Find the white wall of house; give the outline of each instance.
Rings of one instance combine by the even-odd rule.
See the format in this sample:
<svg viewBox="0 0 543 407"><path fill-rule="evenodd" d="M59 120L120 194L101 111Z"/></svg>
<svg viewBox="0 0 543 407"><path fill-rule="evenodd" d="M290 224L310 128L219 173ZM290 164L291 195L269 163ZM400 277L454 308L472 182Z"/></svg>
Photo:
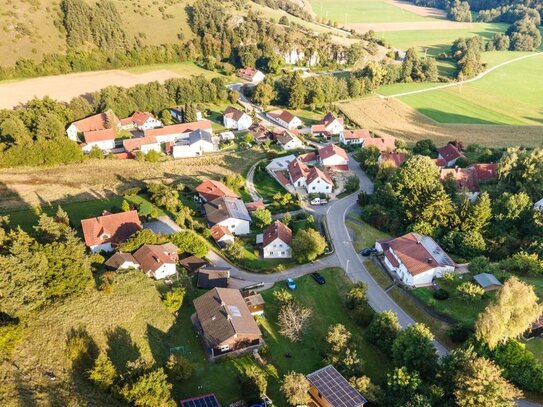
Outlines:
<svg viewBox="0 0 543 407"><path fill-rule="evenodd" d="M225 235L216 241L219 243L221 243L230 244L234 242L235 237L231 235Z"/></svg>
<svg viewBox="0 0 543 407"><path fill-rule="evenodd" d="M348 161L341 156L337 154L320 161L322 162L321 163L326 166L328 166L347 165Z"/></svg>
<svg viewBox="0 0 543 407"><path fill-rule="evenodd" d="M292 251L291 247L281 240L282 239L277 238L276 239L263 248L263 258L292 258Z"/></svg>
<svg viewBox="0 0 543 407"><path fill-rule="evenodd" d="M538 201L534 204L534 210L536 210L543 211L543 199L542 199Z"/></svg>
<svg viewBox="0 0 543 407"><path fill-rule="evenodd" d="M70 124L66 131L68 138L73 141L78 141L78 131L77 127L73 124Z"/></svg>
<svg viewBox="0 0 543 407"><path fill-rule="evenodd" d="M155 118L151 117L149 117L142 126L137 126L140 131L148 130L163 126L163 123L159 120Z"/></svg>
<svg viewBox="0 0 543 407"><path fill-rule="evenodd" d="M298 149L303 148L304 145L303 144L299 139L294 137L292 140L285 144L281 144L282 149L287 151L290 150Z"/></svg>
<svg viewBox="0 0 543 407"><path fill-rule="evenodd" d="M91 246L89 248L92 253L105 252L110 252L114 251L114 249L111 243L103 243L103 244Z"/></svg>
<svg viewBox="0 0 543 407"><path fill-rule="evenodd" d="M333 190L333 186L322 179L320 178L316 178L318 179L312 180L314 181L307 185L307 192L310 193L325 193L330 194Z"/></svg>
<svg viewBox="0 0 543 407"><path fill-rule="evenodd" d="M251 82L256 84L264 80L265 79L265 75L260 71L257 71L253 77L251 78Z"/></svg>
<svg viewBox="0 0 543 407"><path fill-rule="evenodd" d="M363 139L361 138L350 139L346 139L343 132L341 132L339 136L339 139L340 143L347 145L357 145L362 143Z"/></svg>
<svg viewBox="0 0 543 407"><path fill-rule="evenodd" d="M194 143L190 146L201 153L205 153L212 152L216 151L215 148L214 144L209 142L210 141L203 140L199 140Z"/></svg>
<svg viewBox="0 0 543 407"><path fill-rule="evenodd" d="M344 131L344 126L337 120L335 120L327 126L326 127L325 129L330 133L334 135L337 135Z"/></svg>
<svg viewBox="0 0 543 407"><path fill-rule="evenodd" d="M162 151L161 148L161 144L157 142L158 143L147 144L143 145L140 147L140 151L145 154L146 154L151 151L155 151L160 153Z"/></svg>
<svg viewBox="0 0 543 407"><path fill-rule="evenodd" d="M125 261L116 269L119 270L124 270L132 268L135 269L139 269L140 265L131 261Z"/></svg>
<svg viewBox="0 0 543 407"><path fill-rule="evenodd" d="M451 167L455 165L458 158L450 161L447 161L447 167ZM443 156L440 154L438 154L438 158L441 159L445 160Z"/></svg>
<svg viewBox="0 0 543 407"><path fill-rule="evenodd" d="M165 278L176 274L176 264L174 263L166 263L164 264L163 264L156 270L154 274L154 278L157 280L163 279Z"/></svg>
<svg viewBox="0 0 543 407"><path fill-rule="evenodd" d="M93 147L97 146L99 148L103 151L109 151L115 148L115 140L113 139L111 140L107 140L95 142L91 142L82 147L82 151L86 153L90 152L91 151Z"/></svg>
<svg viewBox="0 0 543 407"><path fill-rule="evenodd" d="M172 150L172 154L173 158L184 158L195 157L204 153L216 151L214 145L204 140L200 140L190 145L175 145Z"/></svg>
<svg viewBox="0 0 543 407"><path fill-rule="evenodd" d="M223 116L223 123L225 128L229 129L242 130L246 130L252 125L252 121L251 117L247 114L243 114L239 120L237 121L232 118Z"/></svg>
<svg viewBox="0 0 543 407"><path fill-rule="evenodd" d="M250 221L233 218L229 218L217 224L227 228L235 235L245 235L250 233Z"/></svg>
<svg viewBox="0 0 543 407"><path fill-rule="evenodd" d="M183 133L171 133L171 134L155 136L156 139L158 143L167 143L169 142L174 143L180 140L186 139L190 138L189 137L190 132L187 132Z"/></svg>

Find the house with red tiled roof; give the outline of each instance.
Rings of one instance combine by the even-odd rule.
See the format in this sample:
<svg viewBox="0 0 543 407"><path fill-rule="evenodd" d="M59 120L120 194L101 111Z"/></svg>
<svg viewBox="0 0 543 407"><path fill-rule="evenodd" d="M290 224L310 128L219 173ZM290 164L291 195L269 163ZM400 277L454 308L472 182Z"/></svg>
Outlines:
<svg viewBox="0 0 543 407"><path fill-rule="evenodd" d="M146 130L144 132L144 137L155 137L158 143L175 143L181 140L187 140L190 138L190 134L198 130L203 130L212 135L213 134L212 125L209 120L200 120L195 122L175 124L163 127Z"/></svg>
<svg viewBox="0 0 543 407"><path fill-rule="evenodd" d="M157 141L155 137L149 136L144 137L136 137L128 139L123 139L123 146L126 152L132 154L132 155L139 151L141 151L144 155L151 151L162 152L161 144Z"/></svg>
<svg viewBox="0 0 543 407"><path fill-rule="evenodd" d="M349 158L345 150L333 144L328 144L327 146L321 147L318 151L319 159L319 163L324 166L329 167L348 169Z"/></svg>
<svg viewBox="0 0 543 407"><path fill-rule="evenodd" d="M306 185L306 179L309 174L309 167L300 160L296 158L288 164L288 172L291 184L296 188L304 188Z"/></svg>
<svg viewBox="0 0 543 407"><path fill-rule="evenodd" d="M256 84L264 80L265 79L265 75L260 71L254 68L243 68L239 70L239 77L254 84Z"/></svg>
<svg viewBox="0 0 543 407"><path fill-rule="evenodd" d="M179 249L172 243L167 243L159 245L154 245L146 244L140 247L137 251L133 253L133 256L139 264L142 271L149 277L151 277L157 280L166 278L176 274L177 270L178 253Z"/></svg>
<svg viewBox="0 0 543 407"><path fill-rule="evenodd" d="M448 255L431 237L415 233L409 233L405 235L397 238L377 241L374 248L383 256L383 260L386 267L390 272L395 273L400 280L408 286L417 287L432 285L434 279L455 271L456 264Z"/></svg>
<svg viewBox="0 0 543 407"><path fill-rule="evenodd" d="M216 224L210 228L211 237L214 239L218 246L222 248L229 244L234 243L235 237L230 231L227 227L219 225L220 224Z"/></svg>
<svg viewBox="0 0 543 407"><path fill-rule="evenodd" d="M453 180L459 193L465 194L470 201L474 201L477 197L480 191L476 172L473 167L463 168L456 167L454 168L442 168L440 171L440 178L442 182L449 180Z"/></svg>
<svg viewBox="0 0 543 407"><path fill-rule="evenodd" d="M248 114L237 109L229 105L223 114L223 123L224 127L228 129L232 129L240 131L249 129L252 124L252 118Z"/></svg>
<svg viewBox="0 0 543 407"><path fill-rule="evenodd" d="M113 111L110 109L108 110L71 123L66 132L69 139L77 142L79 140L78 136L82 133L112 128L115 129L119 129L120 125L119 120Z"/></svg>
<svg viewBox="0 0 543 407"><path fill-rule="evenodd" d="M204 181L196 187L196 191L201 202L206 202L211 201L218 198L224 197L239 198L239 195L234 192L229 188L221 182L209 179Z"/></svg>
<svg viewBox="0 0 543 407"><path fill-rule="evenodd" d="M311 132L313 136L320 136L329 137L335 135L339 135L344 129L344 122L343 118L336 117L333 113L329 112L324 117L319 123L312 125Z"/></svg>
<svg viewBox="0 0 543 407"><path fill-rule="evenodd" d="M136 111L130 116L126 118L120 120L121 129L126 130L130 130L137 129L141 131L148 130L163 126L162 122L154 117L151 113L147 112Z"/></svg>
<svg viewBox="0 0 543 407"><path fill-rule="evenodd" d="M453 144L450 143L445 146L437 149L439 159L443 159L446 163L448 167L454 166L459 158L465 158L464 154Z"/></svg>
<svg viewBox="0 0 543 407"><path fill-rule="evenodd" d="M96 130L83 132L83 138L84 142L80 144L82 151L86 153L90 152L95 146L104 152L108 152L115 148L115 141L117 134L116 129L110 128L108 129Z"/></svg>
<svg viewBox="0 0 543 407"><path fill-rule="evenodd" d="M81 220L81 224L85 243L93 253L102 251L109 252L113 251L117 245L127 240L132 235L141 229L142 225L136 210L124 212L114 213L104 212L102 216Z"/></svg>
<svg viewBox="0 0 543 407"><path fill-rule="evenodd" d="M333 192L333 182L328 175L316 167L309 168L305 163L298 158L296 158L288 164L288 172L291 184L296 188L305 188L308 193L324 193L329 194Z"/></svg>
<svg viewBox="0 0 543 407"><path fill-rule="evenodd" d="M407 159L407 154L394 151L390 151L388 152L383 152L379 155L378 162L381 166L389 167L394 168L399 168Z"/></svg>
<svg viewBox="0 0 543 407"><path fill-rule="evenodd" d="M339 137L339 143L346 145L357 145L361 144L365 138L371 138L371 134L370 134L369 130L361 129L354 130L344 130L340 132Z"/></svg>
<svg viewBox="0 0 543 407"><path fill-rule="evenodd" d="M487 182L494 181L498 179L498 165L493 163L484 163L482 164L474 164L469 167L473 167L476 173L479 182Z"/></svg>
<svg viewBox="0 0 543 407"><path fill-rule="evenodd" d="M362 141L362 148L366 148L375 147L381 152L393 151L396 149L395 142L396 138L389 136L385 137L374 137L364 138Z"/></svg>
<svg viewBox="0 0 543 407"><path fill-rule="evenodd" d="M286 110L276 110L266 113L267 117L281 126L289 130L297 129L303 125L303 121L299 118Z"/></svg>
<svg viewBox="0 0 543 407"><path fill-rule="evenodd" d="M263 232L262 255L263 258L292 258L292 230L285 224L279 221L275 221L266 228Z"/></svg>

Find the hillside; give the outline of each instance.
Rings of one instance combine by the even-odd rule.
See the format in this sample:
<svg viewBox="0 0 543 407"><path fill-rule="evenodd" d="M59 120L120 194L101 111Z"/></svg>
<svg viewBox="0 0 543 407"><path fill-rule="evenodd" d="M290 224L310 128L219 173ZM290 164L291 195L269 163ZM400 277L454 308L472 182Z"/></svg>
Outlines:
<svg viewBox="0 0 543 407"><path fill-rule="evenodd" d="M61 23L62 14L60 8L60 0L24 0L15 2L11 0L0 0L0 24L3 28L3 33L0 40L0 51L3 56L2 65L11 65L20 57L30 58L37 61L45 54L56 52L64 52L66 48L66 35ZM116 7L122 19L122 26L128 34L139 39L143 45L156 45L164 43L175 43L181 33L184 39L190 38L192 34L188 25L185 7L192 0L110 0ZM90 0L86 2L92 4L97 2Z"/></svg>

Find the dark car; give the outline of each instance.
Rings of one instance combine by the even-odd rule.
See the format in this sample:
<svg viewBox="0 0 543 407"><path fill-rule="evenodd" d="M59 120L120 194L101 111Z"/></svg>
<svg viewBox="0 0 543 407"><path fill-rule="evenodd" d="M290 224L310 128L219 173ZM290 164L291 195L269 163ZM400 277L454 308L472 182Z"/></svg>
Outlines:
<svg viewBox="0 0 543 407"><path fill-rule="evenodd" d="M363 256L367 256L366 257L377 252L376 249L372 248L365 248L359 253Z"/></svg>
<svg viewBox="0 0 543 407"><path fill-rule="evenodd" d="M323 285L326 282L324 277L318 273L311 273L312 277L319 285Z"/></svg>

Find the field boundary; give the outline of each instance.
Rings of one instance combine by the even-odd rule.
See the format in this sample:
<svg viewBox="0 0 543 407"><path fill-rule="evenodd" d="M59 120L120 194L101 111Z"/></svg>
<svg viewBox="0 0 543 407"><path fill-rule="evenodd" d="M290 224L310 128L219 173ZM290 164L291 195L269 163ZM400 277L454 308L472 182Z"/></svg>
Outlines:
<svg viewBox="0 0 543 407"><path fill-rule="evenodd" d="M474 82L484 77L494 71L504 66L524 59L531 58L537 56L543 55L543 52L535 52L535 53L527 55L522 56L511 60L505 61L481 73L473 78L465 80L438 86L406 92L386 96L379 94L377 95L382 99L395 98L432 91L463 85L464 84Z"/></svg>

